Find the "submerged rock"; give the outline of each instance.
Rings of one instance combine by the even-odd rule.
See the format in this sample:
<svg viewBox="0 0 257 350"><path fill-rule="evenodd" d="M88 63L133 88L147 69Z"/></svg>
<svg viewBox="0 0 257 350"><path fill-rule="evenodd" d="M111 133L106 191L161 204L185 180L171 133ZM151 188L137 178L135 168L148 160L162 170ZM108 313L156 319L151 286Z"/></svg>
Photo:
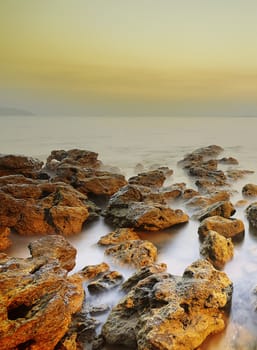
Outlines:
<svg viewBox="0 0 257 350"><path fill-rule="evenodd" d="M230 304L232 293L232 283L224 272L216 271L207 260L198 260L186 269L182 277L174 276L164 272L154 273L138 282L128 293L112 310L102 329L102 334L108 344L135 347L139 350L150 350L154 349L171 350L193 350L200 346L207 336L213 333L219 332L225 328L224 315L224 309Z"/></svg>
<svg viewBox="0 0 257 350"><path fill-rule="evenodd" d="M0 348L5 350L22 349L49 350L53 350L57 344L66 333L72 320L72 316L81 309L84 298L84 293L82 279L78 274L68 276L68 272L75 263L74 249L60 236L51 236L46 238L42 238L38 243L32 243L31 248L32 256L26 259L20 258L11 258L4 254L0 254L0 275L1 279L0 300ZM73 263L71 260L71 251L74 256ZM55 244L57 247L56 252L54 248ZM50 245L51 254L49 251L49 243ZM67 255L67 261L64 259Z"/></svg>
<svg viewBox="0 0 257 350"><path fill-rule="evenodd" d="M241 237L244 233L244 222L238 219L229 219L219 216L214 216L206 218L202 221L198 229L198 233L201 239L208 235L209 230L212 230L217 232L223 236L227 238L232 238Z"/></svg>
<svg viewBox="0 0 257 350"><path fill-rule="evenodd" d="M215 231L210 230L205 237L201 246L200 251L201 255L212 263L214 267L219 269L223 267L227 261L231 260L233 256L234 248L232 241L230 238L227 239Z"/></svg>
<svg viewBox="0 0 257 350"><path fill-rule="evenodd" d="M0 154L0 176L15 175L24 175L25 177L34 178L40 178L40 172L42 168L43 164L43 162L35 158L25 156L21 155L6 155Z"/></svg>

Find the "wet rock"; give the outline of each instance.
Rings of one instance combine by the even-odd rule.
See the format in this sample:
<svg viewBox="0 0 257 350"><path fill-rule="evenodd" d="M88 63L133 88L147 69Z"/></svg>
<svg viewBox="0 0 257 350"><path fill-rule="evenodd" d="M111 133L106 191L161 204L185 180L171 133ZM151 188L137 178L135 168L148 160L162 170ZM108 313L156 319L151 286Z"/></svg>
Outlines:
<svg viewBox="0 0 257 350"><path fill-rule="evenodd" d="M74 166L67 164L63 164L58 167L56 171L56 175L52 179L53 182L57 182L61 181L71 185L76 189L81 192L85 194L104 195L110 196L117 192L119 189L128 183L123 175L94 169L85 168L78 166Z"/></svg>
<svg viewBox="0 0 257 350"><path fill-rule="evenodd" d="M247 170L231 169L230 169L226 171L227 177L231 180L236 180L241 179L250 174L253 174L254 172L255 171Z"/></svg>
<svg viewBox="0 0 257 350"><path fill-rule="evenodd" d="M46 169L51 171L55 171L60 165L66 164L71 165L69 166L76 165L81 166L87 168L98 168L102 163L96 158L98 158L98 154L94 152L86 150L74 149L72 149L67 151L63 150L53 150L47 159L46 164Z"/></svg>
<svg viewBox="0 0 257 350"><path fill-rule="evenodd" d="M251 203L246 209L247 218L249 222L252 227L257 227L257 202L253 202L255 203Z"/></svg>
<svg viewBox="0 0 257 350"><path fill-rule="evenodd" d="M244 222L238 219L230 219L224 218L220 216L213 216L207 218L202 221L198 229L198 233L200 237L201 238L202 238L206 237L210 229L217 232L223 236L227 238L240 238L244 233Z"/></svg>
<svg viewBox="0 0 257 350"><path fill-rule="evenodd" d="M95 265L89 265L80 270L79 273L83 278L85 281L93 279L102 274L108 271L109 271L109 266L107 263L103 262L103 263Z"/></svg>
<svg viewBox="0 0 257 350"><path fill-rule="evenodd" d="M128 264L138 268L149 265L153 264L157 257L157 248L150 242L146 240L129 240L124 242L110 247L105 250L105 255L111 255L116 262L120 264Z"/></svg>
<svg viewBox="0 0 257 350"><path fill-rule="evenodd" d="M222 164L231 165L238 165L239 163L237 159L233 157L224 157L218 160L218 162Z"/></svg>
<svg viewBox="0 0 257 350"><path fill-rule="evenodd" d="M64 235L69 235L81 232L84 222L90 218L90 210L87 204L87 197L74 189L70 186L63 183L49 183L34 180L34 182L29 184L23 183L14 184L14 183L4 185L0 187L0 221L2 226L10 227L18 233L23 235L50 234L56 233Z"/></svg>
<svg viewBox="0 0 257 350"><path fill-rule="evenodd" d="M4 251L5 250L11 246L11 241L9 237L10 233L10 228L6 227L0 226L0 251Z"/></svg>
<svg viewBox="0 0 257 350"><path fill-rule="evenodd" d="M203 209L215 203L223 201L228 201L230 198L230 193L226 191L215 191L214 193L206 195L207 196L195 196L193 197L188 201L186 203L187 206L196 208Z"/></svg>
<svg viewBox="0 0 257 350"><path fill-rule="evenodd" d="M199 260L187 268L182 277L171 275L167 273L155 273L138 282L128 293L112 310L102 329L102 334L108 344L134 347L140 350L146 349L179 350L197 349L210 334L219 332L225 328L224 315L224 309L230 304L232 292L232 283L224 272L216 271L207 260Z"/></svg>
<svg viewBox="0 0 257 350"><path fill-rule="evenodd" d="M201 246L200 251L201 255L212 263L215 268L220 269L224 266L226 262L232 259L234 250L233 244L231 239L229 238L227 239L215 231L210 230L205 237Z"/></svg>
<svg viewBox="0 0 257 350"><path fill-rule="evenodd" d="M123 276L117 271L108 271L101 276L97 279L93 281L88 284L88 289L91 294L103 292L107 291L114 288L118 286L122 283L123 279Z"/></svg>
<svg viewBox="0 0 257 350"><path fill-rule="evenodd" d="M148 187L160 188L163 184L166 179L167 168L164 172L164 170L158 169L159 170L154 170L142 173L139 174L130 178L129 178L128 182L131 184L142 185Z"/></svg>
<svg viewBox="0 0 257 350"><path fill-rule="evenodd" d="M98 242L98 244L103 245L111 245L124 242L124 241L131 240L136 240L140 239L139 235L131 228L119 228L114 231L106 235L101 237Z"/></svg>
<svg viewBox="0 0 257 350"><path fill-rule="evenodd" d="M105 215L106 221L117 227L130 227L135 228L141 230L152 231L156 231L164 229L172 226L178 224L188 222L189 218L187 214L185 214L181 209L174 210L166 206L159 204L151 203L133 202L128 205L123 205L118 206L114 205L109 205L105 211Z"/></svg>
<svg viewBox="0 0 257 350"><path fill-rule="evenodd" d="M215 216L221 216L225 218L229 218L233 215L234 215L236 211L232 203L228 201L221 201L223 202L219 202L209 205L211 206L208 206L193 216L195 217L201 221L208 217Z"/></svg>
<svg viewBox="0 0 257 350"><path fill-rule="evenodd" d="M184 200L188 200L196 196L200 196L200 193L194 189L188 188L190 189L185 189L182 195L182 197Z"/></svg>
<svg viewBox="0 0 257 350"><path fill-rule="evenodd" d="M247 184L245 185L244 185L242 189L242 193L244 196L251 197L257 197L257 185L255 184Z"/></svg>
<svg viewBox="0 0 257 350"><path fill-rule="evenodd" d="M0 154L0 176L14 175L18 174L23 175L26 177L33 178L39 178L40 176L40 172L42 168L43 164L43 162L35 158L25 156L21 155L6 155Z"/></svg>
<svg viewBox="0 0 257 350"><path fill-rule="evenodd" d="M59 341L66 333L69 327L73 315L81 309L84 298L84 292L82 282L82 278L77 274L68 276L68 271L62 267L74 265L75 261L71 264L70 259L70 248L68 242L64 247L61 262L56 258L60 255L60 247L58 243L57 251L52 258L48 255L49 243L51 243L52 252L54 252L54 243L60 238L52 235L49 239L44 241L46 257L44 253L39 256L26 258L11 258L4 254L0 254L0 274L1 278L0 301L0 348L7 350L32 348L36 350L53 350ZM68 250L68 259L67 264L65 261L65 246ZM41 241L40 249L43 249L43 241Z"/></svg>
<svg viewBox="0 0 257 350"><path fill-rule="evenodd" d="M207 161L212 157L216 158L218 155L224 151L222 147L215 145L212 145L200 148L199 148L190 153L185 156L183 160L179 161L179 165L186 169L191 167L197 165L201 164Z"/></svg>

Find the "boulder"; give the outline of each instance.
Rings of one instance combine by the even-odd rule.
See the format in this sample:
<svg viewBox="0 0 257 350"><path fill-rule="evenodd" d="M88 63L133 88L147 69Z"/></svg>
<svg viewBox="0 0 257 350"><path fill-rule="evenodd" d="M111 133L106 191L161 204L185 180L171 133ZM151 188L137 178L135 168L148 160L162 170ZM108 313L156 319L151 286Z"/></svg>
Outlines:
<svg viewBox="0 0 257 350"><path fill-rule="evenodd" d="M215 216L221 216L225 218L230 218L236 211L233 205L230 201L222 201L210 205L196 213L194 216L201 221L208 217Z"/></svg>
<svg viewBox="0 0 257 350"><path fill-rule="evenodd" d="M32 244L32 256L28 258L13 258L9 257L5 254L0 254L0 274L1 278L0 301L0 348L5 350L22 349L47 350L54 350L56 345L63 337L66 333L72 320L72 316L81 309L84 298L84 291L81 277L77 274L68 276L68 271L75 263L75 255L72 263L70 252L75 250L64 239L54 235L42 240L38 243ZM54 251L55 244L57 244L57 252ZM53 256L49 253L49 244ZM67 249L67 262L65 261L66 251ZM63 244L63 250L59 247Z"/></svg>
<svg viewBox="0 0 257 350"><path fill-rule="evenodd" d="M229 165L238 165L239 163L237 159L233 157L224 157L218 160L218 162L222 164Z"/></svg>
<svg viewBox="0 0 257 350"><path fill-rule="evenodd" d="M186 203L187 206L196 208L200 209L204 209L209 206L215 203L220 202L229 201L230 197L230 196L229 192L225 191L216 191L212 193L205 196L200 196L198 195L194 196L189 200Z"/></svg>
<svg viewBox="0 0 257 350"><path fill-rule="evenodd" d="M232 169L230 169L226 171L226 173L227 177L231 180L236 180L241 179L250 174L252 174L255 172L251 170Z"/></svg>
<svg viewBox="0 0 257 350"><path fill-rule="evenodd" d="M218 233L227 238L241 238L244 233L245 230L243 221L239 219L229 219L219 216L214 216L206 218L202 221L198 229L198 233L201 239L207 236L209 231L210 230L218 232Z"/></svg>
<svg viewBox="0 0 257 350"><path fill-rule="evenodd" d="M165 350L192 350L198 348L210 334L222 331L225 327L225 309L230 305L232 293L232 283L224 272L217 271L207 260L198 260L186 269L182 277L174 276L164 272L154 273L141 280L135 285L128 292L111 311L107 320L102 329L102 334L108 344L113 344L121 347L125 346L132 347L142 350L160 349Z"/></svg>
<svg viewBox="0 0 257 350"><path fill-rule="evenodd" d="M120 285L123 281L123 276L117 271L108 271L101 275L100 277L93 281L88 284L88 289L91 294L99 293L108 291Z"/></svg>
<svg viewBox="0 0 257 350"><path fill-rule="evenodd" d="M10 233L10 229L11 228L7 227L0 226L0 251L4 251L5 250L11 246L11 241L9 237Z"/></svg>
<svg viewBox="0 0 257 350"><path fill-rule="evenodd" d="M159 169L160 170L154 170L146 172L140 173L137 175L132 177L128 179L129 184L144 185L142 186L150 187L159 188L163 186L164 182L166 179L165 173L164 171Z"/></svg>
<svg viewBox="0 0 257 350"><path fill-rule="evenodd" d="M66 164L59 165L56 171L56 176L53 175L52 182L64 182L71 185L76 189L81 192L85 194L103 195L110 196L117 192L119 189L128 183L123 175L95 169L85 168L64 163Z"/></svg>
<svg viewBox="0 0 257 350"><path fill-rule="evenodd" d="M224 266L226 262L232 259L234 251L234 247L231 238L228 238L228 239L224 237L218 233L210 230L204 239L200 249L200 252L203 257L211 262L215 268L220 269Z"/></svg>
<svg viewBox="0 0 257 350"><path fill-rule="evenodd" d="M25 156L21 155L6 155L0 154L0 176L15 175L24 175L25 177L34 178L40 178L40 172L42 168L43 164L43 162L35 158Z"/></svg>
<svg viewBox="0 0 257 350"><path fill-rule="evenodd" d="M131 228L119 228L114 231L106 235L101 237L98 242L98 244L103 245L111 245L124 242L124 241L131 240L136 240L140 239L139 235Z"/></svg>
<svg viewBox="0 0 257 350"><path fill-rule="evenodd" d="M245 185L244 185L242 189L242 193L244 196L251 197L257 197L257 185L255 184L247 184Z"/></svg>
<svg viewBox="0 0 257 350"><path fill-rule="evenodd" d="M2 226L10 227L20 234L24 235L47 234L51 234L55 233L65 235L69 235L81 232L84 222L97 215L97 213L92 211L92 206L88 204L87 197L70 186L63 183L49 183L36 180L28 184L26 182L12 183L0 186L0 221Z"/></svg>
<svg viewBox="0 0 257 350"><path fill-rule="evenodd" d="M249 222L252 227L257 227L257 202L253 202L255 203L251 203L246 209L247 218Z"/></svg>
<svg viewBox="0 0 257 350"><path fill-rule="evenodd" d="M157 258L157 249L154 244L146 240L128 240L110 247L105 250L105 255L111 255L114 260L121 265L126 264L131 265L137 268L153 264Z"/></svg>

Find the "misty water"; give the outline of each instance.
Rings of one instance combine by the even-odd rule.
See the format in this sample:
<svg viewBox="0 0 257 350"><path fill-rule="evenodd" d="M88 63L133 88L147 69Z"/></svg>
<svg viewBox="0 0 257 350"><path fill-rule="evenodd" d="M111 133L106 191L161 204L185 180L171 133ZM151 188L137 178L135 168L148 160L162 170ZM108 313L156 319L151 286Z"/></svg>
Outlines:
<svg viewBox="0 0 257 350"><path fill-rule="evenodd" d="M257 142L256 138L257 118L217 118L121 117L20 117L1 117L0 118L0 154L22 154L35 157L45 161L51 150L79 148L99 152L99 158L104 164L118 167L127 178L136 174L136 165L141 164L146 171L152 167L167 166L174 170L174 174L168 179L166 185L184 181L188 187L196 187L177 164L186 154L199 147L216 144L225 148L222 156L235 157L239 162L238 169L254 170L255 174L249 175L233 184L234 193L231 197L231 202L235 204L243 198L241 192L243 186L247 183L257 183ZM257 323L257 296L253 292L257 284L257 232L250 228L245 215L245 207L255 199L251 199L245 206L237 206L234 217L244 220L245 232L243 240L235 245L234 258L224 266L224 270L233 282L234 288L231 311L227 321L227 327L221 334L209 337L201 347L202 350L247 349L257 349L256 327ZM165 262L171 274L181 275L186 267L200 257L197 231L199 222L190 218L189 223L156 233L141 232L139 236L154 243L158 249L158 262ZM98 264L105 261L114 269L120 271L126 279L135 270L119 266L104 255L104 250L96 244L99 238L113 230L101 218L93 223L86 225L82 233L68 239L77 248L77 258L76 271L87 265ZM37 237L23 237L12 234L13 245L6 253L11 256L27 257L29 253L27 248L28 242ZM112 291L93 301L101 304L107 302L115 305L119 296ZM170 203L171 208L181 208L191 216L190 209L177 199ZM229 166L222 166L222 170L226 170Z"/></svg>

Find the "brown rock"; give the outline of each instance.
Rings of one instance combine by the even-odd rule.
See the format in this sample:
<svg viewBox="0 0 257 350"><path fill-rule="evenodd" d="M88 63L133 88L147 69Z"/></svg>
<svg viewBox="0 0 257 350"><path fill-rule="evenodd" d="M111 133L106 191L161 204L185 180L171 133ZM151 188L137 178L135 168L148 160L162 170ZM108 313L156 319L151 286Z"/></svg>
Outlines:
<svg viewBox="0 0 257 350"><path fill-rule="evenodd" d="M208 217L215 216L221 216L225 218L230 218L236 211L232 203L228 201L221 201L223 202L218 202L210 205L203 209L194 216L199 219L201 221L206 218Z"/></svg>
<svg viewBox="0 0 257 350"><path fill-rule="evenodd" d="M142 185L148 187L160 188L163 184L166 179L166 177L164 171L160 170L151 170L153 171L144 172L130 178L129 178L128 182L131 184Z"/></svg>
<svg viewBox="0 0 257 350"><path fill-rule="evenodd" d="M244 196L255 197L257 196L257 185L253 184L246 184L242 189L242 193Z"/></svg>
<svg viewBox="0 0 257 350"><path fill-rule="evenodd" d="M253 202L255 203L251 203L246 209L247 219L248 219L251 226L253 227L257 227L257 202Z"/></svg>
<svg viewBox="0 0 257 350"><path fill-rule="evenodd" d="M237 159L232 157L224 157L218 160L218 162L222 164L234 165L238 165L239 163Z"/></svg>
<svg viewBox="0 0 257 350"><path fill-rule="evenodd" d="M10 228L6 227L0 226L0 251L4 251L5 250L11 246L11 240L9 238L10 232Z"/></svg>
<svg viewBox="0 0 257 350"><path fill-rule="evenodd" d="M206 218L202 221L198 229L198 233L201 238L202 238L206 237L210 229L217 232L223 236L227 238L232 238L241 237L244 232L244 224L241 220L237 219L230 219L224 218L220 216L214 216Z"/></svg>
<svg viewBox="0 0 257 350"><path fill-rule="evenodd" d="M0 301L0 348L7 350L30 348L36 350L53 350L59 341L67 331L73 314L80 310L84 297L84 292L82 282L82 278L77 274L71 276L67 276L67 271L61 266L70 266L70 262L66 264L64 260L66 255L63 254L61 265L58 259L51 258L48 254L49 242L53 246L60 237L52 236L45 243L45 250L47 257L43 254L39 257L31 257L26 259L18 258L10 258L4 254L0 255L0 274L1 278ZM40 245L43 253L43 241ZM65 246L70 250L69 244ZM58 252L53 256L59 256Z"/></svg>
<svg viewBox="0 0 257 350"><path fill-rule="evenodd" d="M136 240L140 239L139 235L131 228L119 228L114 231L106 235L101 237L98 242L98 244L103 245L111 245L124 242L124 241L131 240Z"/></svg>
<svg viewBox="0 0 257 350"><path fill-rule="evenodd" d="M231 239L229 238L227 239L215 231L210 230L205 237L201 246L200 251L201 255L212 263L214 267L220 269L224 266L226 262L232 259L234 250L233 244Z"/></svg>
<svg viewBox="0 0 257 350"><path fill-rule="evenodd" d="M157 257L157 249L151 242L144 240L129 240L122 243L118 244L106 249L105 252L107 255L111 255L117 263L125 264L129 264L138 268L144 266L153 264Z"/></svg>
<svg viewBox="0 0 257 350"><path fill-rule="evenodd" d="M42 169L43 163L43 162L35 158L25 156L21 155L2 155L4 154L0 155L0 176L12 175L19 174L32 178L36 178L40 177L40 170Z"/></svg>
<svg viewBox="0 0 257 350"><path fill-rule="evenodd" d="M101 276L97 279L93 281L88 284L88 289L91 294L103 292L107 291L114 288L118 286L122 283L123 280L123 276L117 271L108 271Z"/></svg>

